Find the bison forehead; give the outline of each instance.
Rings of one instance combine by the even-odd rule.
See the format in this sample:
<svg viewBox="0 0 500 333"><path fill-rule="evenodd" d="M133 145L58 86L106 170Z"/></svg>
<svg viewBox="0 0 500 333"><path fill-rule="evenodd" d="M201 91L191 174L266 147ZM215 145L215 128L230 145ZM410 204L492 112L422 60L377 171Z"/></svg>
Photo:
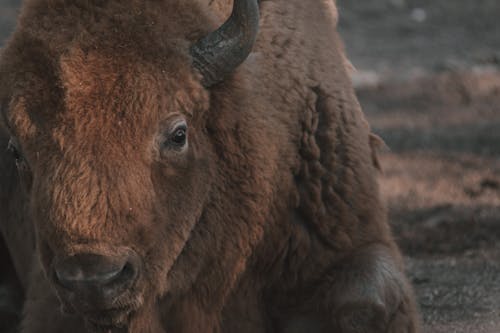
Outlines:
<svg viewBox="0 0 500 333"><path fill-rule="evenodd" d="M123 57L114 53L94 51L86 53L79 48L74 48L60 59L60 79L65 92L65 100L69 107L74 106L79 108L89 106L96 108L111 108L110 112L115 111L123 118L127 109L135 109L131 116L139 116L145 113L157 111L168 112L184 112L191 113L193 109L205 109L208 100L206 92L201 86L190 66L181 60L177 63L153 64L128 57Z"/></svg>
<svg viewBox="0 0 500 333"><path fill-rule="evenodd" d="M94 52L84 52L78 48L72 48L67 54L62 57L60 61L61 77L62 84L68 97L81 95L85 97L109 97L125 89L125 84L129 81L132 74L131 64L121 60L117 57L111 59L105 55Z"/></svg>
<svg viewBox="0 0 500 333"><path fill-rule="evenodd" d="M133 1L125 3L118 1L97 2L89 5L84 2L56 0L47 5L48 0L32 0L20 19L17 32L3 51L0 67L2 74L0 92L2 101L14 97L25 96L25 110L32 121L43 123L41 127L65 117L82 122L95 116L103 123L101 127L129 120L138 128L150 128L152 117L171 112L189 112L206 109L208 104L207 92L199 85L199 78L192 67L188 49L192 42L211 29L206 15L201 15L199 6L180 1L156 2ZM79 18L76 25L74 19L75 15ZM108 15L112 11L117 15Z"/></svg>
<svg viewBox="0 0 500 333"><path fill-rule="evenodd" d="M78 48L74 48L60 59L60 83L63 89L62 104L60 112L55 121L59 120L67 123L76 134L81 130L83 137L89 137L92 131L113 131L113 128L122 127L127 124L132 125L146 129L151 127L151 123L158 115L160 109L167 111L172 109L169 101L161 97L159 85L161 81L140 68L139 64L128 61L117 56L113 57L97 52L84 52ZM119 131L126 131L125 127Z"/></svg>
<svg viewBox="0 0 500 333"><path fill-rule="evenodd" d="M192 118L208 108L208 94L190 68L173 68L169 66L161 67L124 56L114 55L100 51L85 52L79 47L74 47L59 58L58 63L43 71L38 70L19 76L12 91L8 117L16 135L20 138L24 148L29 150L31 146L39 152L41 145L64 151L71 146L74 153L83 154L90 148L95 151L95 147L116 143L134 148L142 147L147 148L158 132L162 120L174 114L182 114L188 118ZM47 77L47 71L53 74Z"/></svg>

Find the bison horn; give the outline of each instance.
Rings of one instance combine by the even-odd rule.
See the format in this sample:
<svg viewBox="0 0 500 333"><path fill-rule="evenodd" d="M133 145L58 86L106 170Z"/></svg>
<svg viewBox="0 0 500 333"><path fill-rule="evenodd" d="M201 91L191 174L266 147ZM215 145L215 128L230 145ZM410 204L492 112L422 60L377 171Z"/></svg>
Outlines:
<svg viewBox="0 0 500 333"><path fill-rule="evenodd" d="M203 76L202 82L205 87L209 87L221 81L243 62L248 56L252 49L258 31L259 17L259 13L258 0L234 0L232 13L228 20L219 28L215 31L200 39L192 46L190 51L193 59L193 65Z"/></svg>

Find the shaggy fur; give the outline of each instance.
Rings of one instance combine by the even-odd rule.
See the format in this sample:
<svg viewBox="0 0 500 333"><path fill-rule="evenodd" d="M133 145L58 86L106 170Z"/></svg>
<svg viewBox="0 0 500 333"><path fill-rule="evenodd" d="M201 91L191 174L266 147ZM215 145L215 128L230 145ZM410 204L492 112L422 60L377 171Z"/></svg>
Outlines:
<svg viewBox="0 0 500 333"><path fill-rule="evenodd" d="M0 100L2 107L2 147L14 136L24 157L16 162L1 149L0 164L1 229L26 294L21 332L181 332L289 332L418 332L418 320L411 290L404 276L401 258L389 230L376 179L375 143L351 87L341 44L335 30L337 14L332 0L261 0L261 28L252 55L224 82L207 90L200 83L201 76L190 66L189 45L222 23L231 8L231 0L183 0L27 0L15 32L0 58ZM99 310L91 319L76 306L79 301L60 296L50 279L54 259L80 253L112 254L125 246L139 254L143 265L139 280L112 306L127 306L128 312L114 314ZM188 125L189 147L183 152L165 149L162 145L174 122L184 118ZM106 321L108 328L93 323Z"/></svg>

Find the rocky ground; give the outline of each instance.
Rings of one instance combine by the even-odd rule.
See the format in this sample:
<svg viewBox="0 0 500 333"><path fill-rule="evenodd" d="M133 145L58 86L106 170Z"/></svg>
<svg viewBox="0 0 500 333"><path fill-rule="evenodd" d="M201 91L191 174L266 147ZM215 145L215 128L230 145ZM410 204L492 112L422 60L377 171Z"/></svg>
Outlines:
<svg viewBox="0 0 500 333"><path fill-rule="evenodd" d="M500 20L500 2L496 0L464 0L446 1L424 0L380 0L364 1L338 0L341 18L340 27L349 57L358 70L353 77L360 101L375 132L384 139L388 147L380 156L384 171L380 178L382 191L387 202L395 235L406 256L408 273L416 289L425 325L425 333L500 333ZM0 44L14 25L18 0L0 0Z"/></svg>

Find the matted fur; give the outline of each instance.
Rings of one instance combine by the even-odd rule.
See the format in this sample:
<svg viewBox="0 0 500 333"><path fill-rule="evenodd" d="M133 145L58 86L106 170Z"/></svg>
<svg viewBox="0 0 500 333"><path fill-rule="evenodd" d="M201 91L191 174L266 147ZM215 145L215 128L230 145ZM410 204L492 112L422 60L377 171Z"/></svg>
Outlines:
<svg viewBox="0 0 500 333"><path fill-rule="evenodd" d="M2 152L0 158L1 229L27 294L21 332L72 332L100 330L85 323L82 313L62 314L60 302L46 277L55 257L90 252L113 254L116 248L127 246L139 254L144 264L140 280L117 302L134 306L127 318L110 318L115 327L126 325L129 332L418 332L418 322L411 289L404 278L401 258L389 231L376 180L377 167L374 141L352 89L341 43L335 30L338 15L332 0L261 0L261 28L252 54L226 81L208 90L200 84L200 75L190 66L189 45L221 24L231 8L231 1L159 0L27 0L17 28L0 58L0 100L5 121L0 142L6 145L9 135L17 138L31 174L17 176L12 158ZM164 152L158 143L175 117L186 119L189 127L189 149L183 154ZM37 243L21 239L37 234ZM71 311L72 304L63 300L63 307Z"/></svg>

